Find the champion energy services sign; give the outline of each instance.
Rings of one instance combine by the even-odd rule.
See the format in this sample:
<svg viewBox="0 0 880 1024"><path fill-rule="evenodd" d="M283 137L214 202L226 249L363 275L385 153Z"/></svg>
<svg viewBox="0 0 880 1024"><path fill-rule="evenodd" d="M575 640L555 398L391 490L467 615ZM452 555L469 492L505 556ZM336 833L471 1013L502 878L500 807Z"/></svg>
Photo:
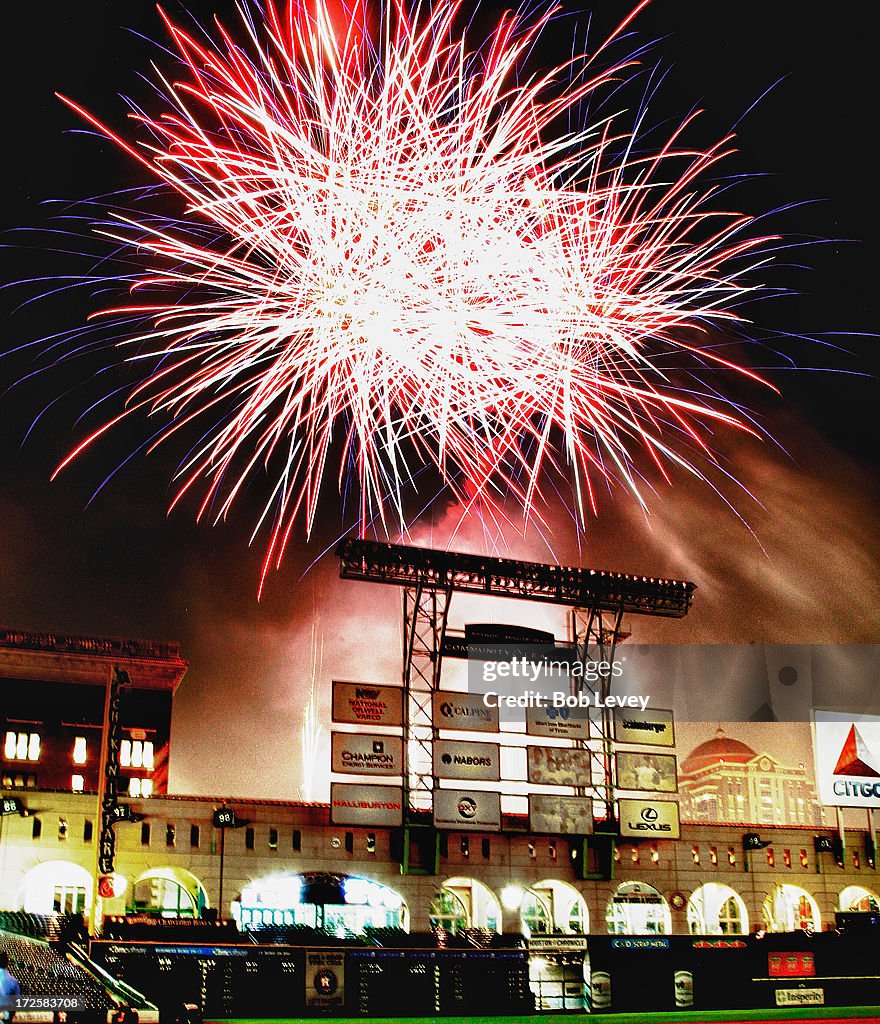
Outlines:
<svg viewBox="0 0 880 1024"><path fill-rule="evenodd" d="M813 713L813 730L816 777L820 800L824 805L842 807L880 808L880 719L872 716L818 710Z"/></svg>
<svg viewBox="0 0 880 1024"><path fill-rule="evenodd" d="M402 824L403 816L403 797L402 788L398 786L365 785L342 783L331 783L330 808L331 822L335 824L370 826L398 826Z"/></svg>
<svg viewBox="0 0 880 1024"><path fill-rule="evenodd" d="M331 738L331 771L339 773L381 776L401 776L403 772L403 743L400 737L354 733L333 732Z"/></svg>
<svg viewBox="0 0 880 1024"><path fill-rule="evenodd" d="M496 743L484 743L447 740L435 740L433 750L434 775L439 778L449 779L500 781L500 746Z"/></svg>

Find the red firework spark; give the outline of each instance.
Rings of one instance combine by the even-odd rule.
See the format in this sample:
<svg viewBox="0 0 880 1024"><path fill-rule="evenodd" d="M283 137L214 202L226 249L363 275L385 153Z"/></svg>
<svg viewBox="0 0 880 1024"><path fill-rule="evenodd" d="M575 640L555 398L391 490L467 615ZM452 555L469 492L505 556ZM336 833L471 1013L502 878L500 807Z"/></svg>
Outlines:
<svg viewBox="0 0 880 1024"><path fill-rule="evenodd" d="M218 24L213 44L201 43L162 15L187 73L181 82L160 81L168 109L157 118L136 114L141 140L129 143L71 100L64 100L180 196L186 210L166 227L133 214L107 233L146 256L146 266L133 288L160 299L102 311L102 315L148 317L151 325L121 342L157 359L120 415L81 442L58 471L126 414L145 407L163 418L162 441L201 419L211 423L181 466L175 503L200 484L206 488L199 514L225 515L252 474L268 470L273 485L257 528L268 521L271 533L263 574L280 561L300 513L311 531L331 452L340 451L339 478L354 464L362 524L390 509L403 519L403 494L423 466L433 467L458 498L498 512L511 495L533 516L544 467L569 467L583 518L597 477L618 478L643 502L635 460L641 449L663 470L669 462L703 475L682 449L712 457L704 438L713 422L748 430L731 404L682 392L668 383L656 357L678 351L700 364L752 373L684 340L711 324L730 322L765 239L744 235L749 217L712 207L718 188L701 182L728 148L728 138L704 151L688 151L679 143L687 122L653 156L633 155L633 140L614 133L609 120L559 135L560 114L577 114L585 98L624 73L627 62L596 71L594 53L516 84L526 56L554 11L527 23L507 14L476 53L455 30L460 2L411 15L389 0L375 42L356 16L338 33L324 1L313 12L269 0L263 8L243 8L238 38ZM205 244L204 225L214 227L223 244Z"/></svg>

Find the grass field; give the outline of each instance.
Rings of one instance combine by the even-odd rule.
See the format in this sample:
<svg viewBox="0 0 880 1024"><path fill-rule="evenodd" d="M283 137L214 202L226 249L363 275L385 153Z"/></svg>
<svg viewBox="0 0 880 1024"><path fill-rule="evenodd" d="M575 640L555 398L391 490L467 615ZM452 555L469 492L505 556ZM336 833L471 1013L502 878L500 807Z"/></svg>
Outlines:
<svg viewBox="0 0 880 1024"><path fill-rule="evenodd" d="M715 1022L732 1022L785 1021L791 1024L806 1022L821 1024L825 1021L857 1020L864 1024L880 1024L880 1006L858 1006L853 1007L832 1007L715 1011L685 1011L621 1014L588 1014L550 1013L538 1015L491 1017L345 1018L323 1017L272 1019L237 1019L205 1024L310 1024L317 1019L329 1020L336 1024L363 1024L366 1020L373 1024L427 1024L439 1021L445 1024L540 1024L551 1020L555 1024L585 1024L586 1019L600 1024L699 1024L711 1024Z"/></svg>

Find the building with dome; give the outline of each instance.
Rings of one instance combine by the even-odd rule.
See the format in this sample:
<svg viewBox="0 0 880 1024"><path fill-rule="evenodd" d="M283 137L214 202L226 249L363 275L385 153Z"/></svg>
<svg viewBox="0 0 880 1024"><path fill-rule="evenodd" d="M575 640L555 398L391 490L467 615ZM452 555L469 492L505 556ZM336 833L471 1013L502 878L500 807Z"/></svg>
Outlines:
<svg viewBox="0 0 880 1024"><path fill-rule="evenodd" d="M822 815L816 791L804 765L786 765L767 752L757 752L745 743L728 735L719 727L713 738L700 744L679 764L680 811L683 819L692 822L786 826L812 826L822 824Z"/></svg>

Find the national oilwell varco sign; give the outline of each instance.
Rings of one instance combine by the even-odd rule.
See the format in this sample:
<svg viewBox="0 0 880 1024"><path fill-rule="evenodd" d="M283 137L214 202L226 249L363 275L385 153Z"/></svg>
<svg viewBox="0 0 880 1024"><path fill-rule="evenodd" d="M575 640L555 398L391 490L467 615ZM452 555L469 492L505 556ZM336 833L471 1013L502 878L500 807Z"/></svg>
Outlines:
<svg viewBox="0 0 880 1024"><path fill-rule="evenodd" d="M818 710L813 713L813 734L817 785L821 802L830 806L847 807L880 808L880 719L872 716Z"/></svg>

